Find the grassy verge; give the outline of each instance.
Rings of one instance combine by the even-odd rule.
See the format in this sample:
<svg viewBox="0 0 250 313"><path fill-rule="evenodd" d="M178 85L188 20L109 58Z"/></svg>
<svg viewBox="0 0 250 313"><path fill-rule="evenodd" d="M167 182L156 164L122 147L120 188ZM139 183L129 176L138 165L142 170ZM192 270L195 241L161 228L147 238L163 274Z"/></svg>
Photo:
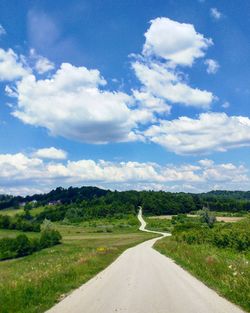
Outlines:
<svg viewBox="0 0 250 313"><path fill-rule="evenodd" d="M176 263L182 266L207 285L215 290L220 294L249 312L250 312L250 252L241 253L228 249L221 249L207 244L191 245L184 242L177 242L173 237L169 237L156 242L155 249L176 261Z"/></svg>
<svg viewBox="0 0 250 313"><path fill-rule="evenodd" d="M36 313L43 312L68 294L69 292L78 287L102 270L117 258L124 250L145 240L153 237L154 235L131 230L131 232L125 231L120 227L117 221L113 227L114 232L94 232L99 228L91 225L92 232L82 226L56 225L63 236L63 244L40 251L29 256L19 259L0 262L0 313Z"/></svg>

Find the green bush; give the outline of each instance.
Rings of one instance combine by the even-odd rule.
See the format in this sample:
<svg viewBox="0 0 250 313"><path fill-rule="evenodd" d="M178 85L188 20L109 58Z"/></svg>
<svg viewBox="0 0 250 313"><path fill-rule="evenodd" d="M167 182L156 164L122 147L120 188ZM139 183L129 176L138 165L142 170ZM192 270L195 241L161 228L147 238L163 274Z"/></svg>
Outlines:
<svg viewBox="0 0 250 313"><path fill-rule="evenodd" d="M0 260L10 259L20 257L26 256L42 249L53 246L59 244L61 240L61 236L59 232L55 230L47 230L42 232L40 239L35 239L37 238L31 240L24 234L19 235L15 238L4 238L0 239Z"/></svg>
<svg viewBox="0 0 250 313"><path fill-rule="evenodd" d="M45 248L56 245L60 243L62 237L61 237L60 233L56 230L50 229L52 230L46 230L41 233L40 244L41 248Z"/></svg>
<svg viewBox="0 0 250 313"><path fill-rule="evenodd" d="M16 251L17 257L21 257L32 253L32 247L31 243L29 239L26 235L22 234L16 237L16 239L14 239L14 244L13 246L14 248L15 253Z"/></svg>
<svg viewBox="0 0 250 313"><path fill-rule="evenodd" d="M228 248L233 249L239 251L245 251L250 249L250 236L249 221L246 221L244 224L240 223L235 223L234 225L226 224L222 225L218 225L212 229L207 227L195 225L193 223L193 226L189 223L178 225L173 233L176 241L184 241L190 244L202 244L207 243L215 246L219 248Z"/></svg>

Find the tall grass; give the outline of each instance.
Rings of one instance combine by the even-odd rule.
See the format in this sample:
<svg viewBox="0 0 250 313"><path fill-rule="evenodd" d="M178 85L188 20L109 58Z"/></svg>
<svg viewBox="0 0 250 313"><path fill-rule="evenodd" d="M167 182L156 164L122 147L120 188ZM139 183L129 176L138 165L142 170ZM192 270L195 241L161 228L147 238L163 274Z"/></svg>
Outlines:
<svg viewBox="0 0 250 313"><path fill-rule="evenodd" d="M174 237L170 237L157 242L154 247L163 254L175 260L176 262L210 287L216 290L218 293L240 306L247 311L250 312L250 252L240 253L232 249L223 249L207 244L189 244L185 242L176 241Z"/></svg>

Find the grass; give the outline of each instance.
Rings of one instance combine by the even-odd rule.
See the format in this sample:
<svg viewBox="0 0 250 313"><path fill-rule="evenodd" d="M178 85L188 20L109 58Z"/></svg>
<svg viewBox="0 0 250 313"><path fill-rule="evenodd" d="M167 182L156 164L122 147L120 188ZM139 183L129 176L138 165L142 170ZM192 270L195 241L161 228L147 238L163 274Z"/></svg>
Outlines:
<svg viewBox="0 0 250 313"><path fill-rule="evenodd" d="M73 224L78 228L79 232L86 233L108 233L119 232L117 233L132 232L137 231L139 226L137 217L133 215L129 215L123 218L113 218L115 217L97 219L93 219L81 222L77 224ZM59 232L64 231L68 232L72 224L63 223L64 227L61 224Z"/></svg>
<svg viewBox="0 0 250 313"><path fill-rule="evenodd" d="M170 219L162 219L155 217L144 217L147 224L147 229L149 229L155 231L170 232L173 230L173 226Z"/></svg>
<svg viewBox="0 0 250 313"><path fill-rule="evenodd" d="M99 220L98 223L112 226L113 232L96 232L98 227L90 224L78 225L65 225L57 224L56 226L63 236L63 244L37 252L32 255L19 259L0 262L0 313L36 313L43 312L65 297L69 292L78 287L102 270L117 258L122 252L128 248L154 236L155 235L140 232L136 230L136 226L131 225L125 222L132 227L127 227L130 231L120 225L124 224L124 220L106 221ZM0 236L6 235L11 236L16 236L17 231L4 231L0 231ZM30 233L29 236L34 236L38 234Z"/></svg>
<svg viewBox="0 0 250 313"><path fill-rule="evenodd" d="M172 237L168 237L156 242L154 248L158 251L176 261L176 263L180 265L217 292L234 303L240 306L247 311L250 312L250 251L244 254L228 249L221 249L208 245L191 245L184 242L178 242Z"/></svg>
<svg viewBox="0 0 250 313"><path fill-rule="evenodd" d="M14 238L19 235L22 234L26 234L28 237L33 238L38 238L40 237L40 233L34 232L24 232L17 230L0 229L0 239L5 237Z"/></svg>
<svg viewBox="0 0 250 313"><path fill-rule="evenodd" d="M11 217L13 217L17 214L19 215L24 213L24 209L25 208L21 207L17 209L12 209L14 208L0 210L0 214L3 215L7 215ZM42 207L33 208L30 210L30 214L33 216L34 216L40 213L44 210L44 207L40 206Z"/></svg>

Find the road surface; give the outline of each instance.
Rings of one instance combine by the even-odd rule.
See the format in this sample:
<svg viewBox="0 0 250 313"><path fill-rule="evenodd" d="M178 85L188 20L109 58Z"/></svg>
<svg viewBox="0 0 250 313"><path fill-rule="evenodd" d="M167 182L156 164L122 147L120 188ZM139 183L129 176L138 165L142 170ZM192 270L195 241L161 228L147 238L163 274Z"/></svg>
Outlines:
<svg viewBox="0 0 250 313"><path fill-rule="evenodd" d="M111 313L115 312L126 313L244 313L241 309L232 304L217 294L177 265L170 259L162 255L151 247L160 238L154 238L127 250L102 272L76 290L46 313ZM146 224L142 217L141 208L138 217L141 223L141 231L149 231L145 229ZM170 235L166 233L158 233L164 236Z"/></svg>

